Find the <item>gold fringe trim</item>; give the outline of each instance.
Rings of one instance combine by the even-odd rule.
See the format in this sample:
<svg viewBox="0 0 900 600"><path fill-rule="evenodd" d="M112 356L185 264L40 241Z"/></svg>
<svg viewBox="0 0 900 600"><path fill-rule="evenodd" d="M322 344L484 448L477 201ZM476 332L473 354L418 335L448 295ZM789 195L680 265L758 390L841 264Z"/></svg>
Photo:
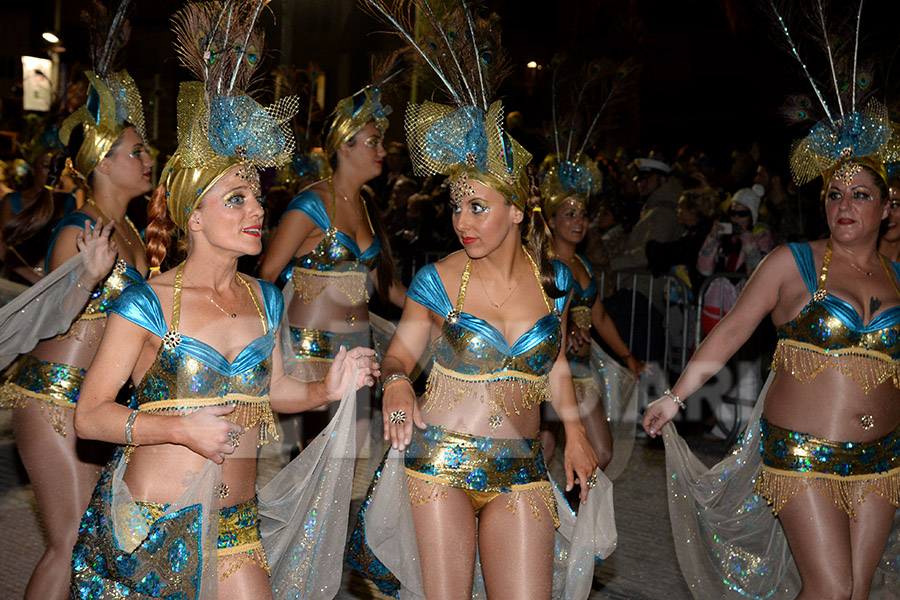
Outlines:
<svg viewBox="0 0 900 600"><path fill-rule="evenodd" d="M306 304L313 302L329 287L333 287L339 291L355 306L369 301L369 296L367 288L367 273L356 271L320 271L295 267L291 279L294 290L298 297Z"/></svg>
<svg viewBox="0 0 900 600"><path fill-rule="evenodd" d="M586 306L577 306L575 307L570 307L569 312L570 317L579 329L584 330L589 330L592 326L592 321L591 308Z"/></svg>
<svg viewBox="0 0 900 600"><path fill-rule="evenodd" d="M489 374L465 375L445 368L435 362L426 383L424 411L443 410L445 403L448 410L452 409L465 399L477 399L483 403L487 402L498 412L502 410L508 417L511 413L520 414L520 408L529 410L534 406L551 399L549 377L545 375L537 376L517 371L501 371ZM514 398L521 395L521 404L517 405Z"/></svg>
<svg viewBox="0 0 900 600"><path fill-rule="evenodd" d="M423 505L427 503L448 497L446 484L438 482L432 477L407 468L406 470L411 504L416 507Z"/></svg>
<svg viewBox="0 0 900 600"><path fill-rule="evenodd" d="M233 393L222 397L173 399L144 403L138 408L143 412L154 414L188 414L200 408L211 406L223 406L231 404L235 405L235 410L222 418L249 429L259 425L259 436L257 447L264 445L272 438L276 441L280 439L275 426L274 417L269 402L268 396L252 396L244 394Z"/></svg>
<svg viewBox="0 0 900 600"><path fill-rule="evenodd" d="M80 342L86 342L88 347L92 347L94 343L99 343L102 338L102 333L105 328L105 321L103 321L104 327L99 328L99 336L98 333L98 328L94 327L95 322L106 318L106 313L83 314L79 318L75 320L67 331L55 337L56 340L66 340L73 339Z"/></svg>
<svg viewBox="0 0 900 600"><path fill-rule="evenodd" d="M299 381L308 382L323 380L333 361L331 358L309 357L297 358L298 363L289 376Z"/></svg>
<svg viewBox="0 0 900 600"><path fill-rule="evenodd" d="M800 382L808 383L829 367L856 381L866 393L891 379L896 387L900 389L900 362L894 361L885 354L860 348L853 348L827 352L811 344L790 340L779 340L773 357L772 370L776 372L780 365L788 371Z"/></svg>
<svg viewBox="0 0 900 600"><path fill-rule="evenodd" d="M251 563L255 563L263 569L271 577L271 572L264 549L260 540L251 544L247 544L233 548L226 548L218 549L217 557L217 568L221 572L220 580L225 580L239 570L244 564Z"/></svg>
<svg viewBox="0 0 900 600"><path fill-rule="evenodd" d="M754 491L766 499L772 507L773 512L776 516L796 494L811 488L825 496L855 521L857 517L854 506L862 503L870 492L875 492L896 507L900 507L900 467L881 474L870 474L844 477L828 474L777 470L763 465L760 470Z"/></svg>
<svg viewBox="0 0 900 600"><path fill-rule="evenodd" d="M545 507L552 517L555 529L559 527L558 509L551 485L548 481L539 481L526 484L516 485L511 492L477 492L481 494L494 494L498 496L504 495L508 496L506 508L513 514L517 513L520 501L525 498L532 516L538 521L542 521L541 506ZM411 504L416 507L448 497L447 490L451 486L440 482L439 478L418 472L408 468L406 469ZM470 490L459 488L466 493Z"/></svg>
<svg viewBox="0 0 900 600"><path fill-rule="evenodd" d="M557 504L553 492L552 485L548 482L544 481L524 485L511 492L506 508L513 514L517 513L519 501L523 496L528 502L529 508L534 518L539 521L542 521L540 506L543 505L550 514L554 524L554 528L558 528L560 523Z"/></svg>
<svg viewBox="0 0 900 600"><path fill-rule="evenodd" d="M600 395L600 390L596 382L591 376L587 378L573 378L573 383L575 391L576 399L579 403L598 398Z"/></svg>
<svg viewBox="0 0 900 600"><path fill-rule="evenodd" d="M66 424L66 411L75 409L76 404L65 400L34 392L20 386L14 382L8 381L0 388L0 408L14 409L24 407L29 400L37 401L42 416L60 436L67 437Z"/></svg>

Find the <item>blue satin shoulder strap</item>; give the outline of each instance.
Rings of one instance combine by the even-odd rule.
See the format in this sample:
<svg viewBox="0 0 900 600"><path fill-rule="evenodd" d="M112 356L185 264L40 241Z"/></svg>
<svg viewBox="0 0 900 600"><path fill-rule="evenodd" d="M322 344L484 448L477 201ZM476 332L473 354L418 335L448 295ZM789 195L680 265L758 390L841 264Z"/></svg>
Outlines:
<svg viewBox="0 0 900 600"><path fill-rule="evenodd" d="M813 253L809 244L804 242L798 243L789 243L787 244L791 251L806 286L810 294L814 294L818 286Z"/></svg>
<svg viewBox="0 0 900 600"><path fill-rule="evenodd" d="M408 297L443 317L453 308L448 298L444 287L433 263L429 263L417 272L407 291Z"/></svg>
<svg viewBox="0 0 900 600"><path fill-rule="evenodd" d="M108 312L117 314L161 338L165 336L167 328L157 296L147 283L129 285L113 303Z"/></svg>
<svg viewBox="0 0 900 600"><path fill-rule="evenodd" d="M260 286L263 298L264 308L269 325L270 331L276 331L280 325L284 309L284 300L281 291L274 285L266 281L257 280Z"/></svg>
<svg viewBox="0 0 900 600"><path fill-rule="evenodd" d="M569 268L563 262L556 260L552 261L555 273L555 282L558 289L564 293L558 298L554 299L554 305L557 310L561 312L563 311L574 287L574 278Z"/></svg>
<svg viewBox="0 0 900 600"><path fill-rule="evenodd" d="M60 232L67 227L77 227L83 230L85 220L89 221L93 226L95 223L94 219L83 213L70 213L61 218L52 231L45 259L45 269L48 273L50 269L50 259L55 242Z"/></svg>
<svg viewBox="0 0 900 600"><path fill-rule="evenodd" d="M326 231L331 225L330 220L325 209L321 198L318 194L311 190L307 190L302 192L293 199L286 208L285 213L294 210L298 210L307 215L322 231Z"/></svg>

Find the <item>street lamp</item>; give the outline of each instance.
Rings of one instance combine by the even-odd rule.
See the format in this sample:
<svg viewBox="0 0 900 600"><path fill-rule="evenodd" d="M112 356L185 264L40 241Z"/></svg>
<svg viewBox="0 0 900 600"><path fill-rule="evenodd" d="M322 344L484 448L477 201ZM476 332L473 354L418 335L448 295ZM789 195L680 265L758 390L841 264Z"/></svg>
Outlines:
<svg viewBox="0 0 900 600"><path fill-rule="evenodd" d="M52 32L48 31L42 34L42 38L51 44L58 44L60 40L59 37Z"/></svg>
<svg viewBox="0 0 900 600"><path fill-rule="evenodd" d="M535 61L529 61L526 65L526 67L530 69L534 69L538 68L538 63Z"/></svg>

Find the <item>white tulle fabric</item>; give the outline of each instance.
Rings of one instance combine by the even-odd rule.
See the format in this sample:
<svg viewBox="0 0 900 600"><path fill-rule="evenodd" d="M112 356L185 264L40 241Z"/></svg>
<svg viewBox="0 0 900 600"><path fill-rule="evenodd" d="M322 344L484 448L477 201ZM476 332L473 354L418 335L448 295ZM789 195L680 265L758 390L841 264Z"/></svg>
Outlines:
<svg viewBox="0 0 900 600"><path fill-rule="evenodd" d="M774 375L770 375L762 391L744 432L724 459L709 469L694 455L671 423L663 428L666 456L670 516L677 557L686 582L695 598L701 600L792 599L800 592L800 579L781 526L764 499L753 491L761 463L759 444L759 422L768 388ZM900 599L900 513L895 513L894 525L884 554L875 574L870 599Z"/></svg>

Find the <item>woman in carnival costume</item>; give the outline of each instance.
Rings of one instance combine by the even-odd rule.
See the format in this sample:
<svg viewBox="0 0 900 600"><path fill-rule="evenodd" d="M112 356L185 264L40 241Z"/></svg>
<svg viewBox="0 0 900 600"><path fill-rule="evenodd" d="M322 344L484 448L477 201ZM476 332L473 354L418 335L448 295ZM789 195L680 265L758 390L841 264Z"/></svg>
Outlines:
<svg viewBox="0 0 900 600"><path fill-rule="evenodd" d="M105 327L108 307L125 288L144 279L147 267L142 240L125 215L130 200L151 190L150 175L151 161L144 150L142 105L136 85L126 71L112 72L115 55L127 39L128 27L125 17L126 1L112 15L99 12L91 15L93 70L86 73L90 82L87 103L65 120L59 136L68 146L73 166L91 192L89 204L59 220L50 239L45 268L49 271L71 264L70 258L77 254L84 240L111 232L111 248L117 255L105 272L84 273L76 282L90 299L79 316L59 327L65 333L39 343L25 359L19 375L0 388L0 400L4 406L15 408L13 423L17 447L34 488L38 506L47 531L47 547L26 589L26 598L65 598L71 552L76 538L79 519L87 505L101 467L109 455L106 446L79 442L72 430L74 414L82 383Z"/></svg>
<svg viewBox="0 0 900 600"><path fill-rule="evenodd" d="M300 364L292 376L305 380L319 379L328 369L339 347L370 346L367 280L371 271L380 295L402 308L405 289L393 279L393 264L388 239L377 208L365 199L362 189L365 183L380 174L385 153L383 141L391 108L380 103L384 84L398 72L395 64L388 64L376 78L377 82L338 102L324 141L324 151L334 173L300 193L288 206L268 247L259 273L264 280L273 281L293 261L290 278L293 294L286 294L291 348Z"/></svg>
<svg viewBox="0 0 900 600"><path fill-rule="evenodd" d="M616 83L609 86L601 106L582 136L578 119L585 106L577 101L570 114L557 118L556 82L559 66L554 69L552 86L554 123L552 136L556 152L546 163L549 167L540 188L543 202L543 213L553 234L554 255L572 271L574 287L569 309L567 356L572 374L581 418L592 446L600 460L600 467L612 478L607 468L613 456L618 455L615 467L617 473L626 465L633 445L636 416L636 381L644 365L632 355L600 301L598 285L588 259L576 253L576 247L585 237L588 224L588 198L601 189L601 174L595 162L583 153L591 141L599 119L619 91L629 69L626 65L613 69L599 62L589 64L573 97L581 101L592 87L603 82L611 72ZM630 374L619 367L595 344L591 343L590 333L592 325L611 349L630 370ZM542 440L547 461L553 454L556 438L548 431L543 431ZM611 435L609 419L617 426L616 436Z"/></svg>
<svg viewBox="0 0 900 600"><path fill-rule="evenodd" d="M11 277L34 284L45 274L44 265L47 239L54 225L53 221L75 210L75 197L71 194L58 194L56 189L65 168L65 156L56 125L46 123L42 118L31 115L27 118L26 133L32 128L31 138L22 143L22 151L28 166L26 184L6 196L0 204L0 259L3 277Z"/></svg>
<svg viewBox="0 0 900 600"><path fill-rule="evenodd" d="M75 420L79 435L123 445L103 471L81 525L72 563L73 598L271 598L270 567L261 541L255 485L257 450L274 432L273 411L298 412L341 398L345 388L352 392L378 374L369 349L340 350L324 381L303 383L286 376L277 337L283 306L280 292L269 283L252 280L236 272L238 257L261 252L260 233L263 215L258 167L279 166L290 160L294 140L285 124L296 110L296 98L288 97L264 109L243 92L259 60L263 38L253 28L265 1L189 4L174 19L181 60L202 80L182 83L178 97L179 146L167 165L149 206L148 257L152 268L163 262L174 226L186 236L186 261L146 283L129 287L112 308L109 326L88 374ZM135 384L131 409L113 401L124 380Z"/></svg>
<svg viewBox="0 0 900 600"><path fill-rule="evenodd" d="M648 408L642 425L652 437L663 431L666 445L671 519L680 566L696 598L896 598L900 592L900 575L896 568L900 547L892 528L900 501L900 289L900 266L876 252L879 228L889 209L885 163L898 159L900 143L884 107L876 101L863 102L872 75L856 69L855 50L851 83L845 91L835 83L837 107L828 104L816 83L812 86L826 114L794 148L790 164L798 185L822 176L824 208L831 234L827 240L779 246L758 266L734 307L706 338L674 386ZM742 438L724 460L709 470L693 455L669 423L685 399L723 366L769 313L776 326L778 341L770 376ZM774 13L795 54L799 58L785 23L773 5ZM799 98L797 116L809 116L809 98ZM824 13L816 16L828 45ZM861 6L854 23L858 32Z"/></svg>
<svg viewBox="0 0 900 600"><path fill-rule="evenodd" d="M504 132L502 104L488 102L505 70L496 19L474 19L463 5L438 16L425 1L416 5L428 19L428 39L418 44L408 33L406 15L393 13L385 3L371 2L367 5L410 42L439 76L453 99L453 106L428 102L408 106L406 120L408 143L417 175L447 174L451 192L454 227L465 249L420 270L409 289L407 305L384 361L384 431L392 447L376 476L351 538L350 563L386 591L404 598L458 598L470 596L544 598L554 596L588 597L595 555L606 556L614 545L610 488L579 420L571 377L563 351L565 318L573 280L567 267L550 259L551 240L541 213L540 197L531 190L525 169L532 156ZM565 455L566 489L581 485L583 528L574 525L574 515L548 476L539 441L540 403L552 400L566 430L567 443ZM434 361L421 404L417 401L409 376L430 341Z"/></svg>

